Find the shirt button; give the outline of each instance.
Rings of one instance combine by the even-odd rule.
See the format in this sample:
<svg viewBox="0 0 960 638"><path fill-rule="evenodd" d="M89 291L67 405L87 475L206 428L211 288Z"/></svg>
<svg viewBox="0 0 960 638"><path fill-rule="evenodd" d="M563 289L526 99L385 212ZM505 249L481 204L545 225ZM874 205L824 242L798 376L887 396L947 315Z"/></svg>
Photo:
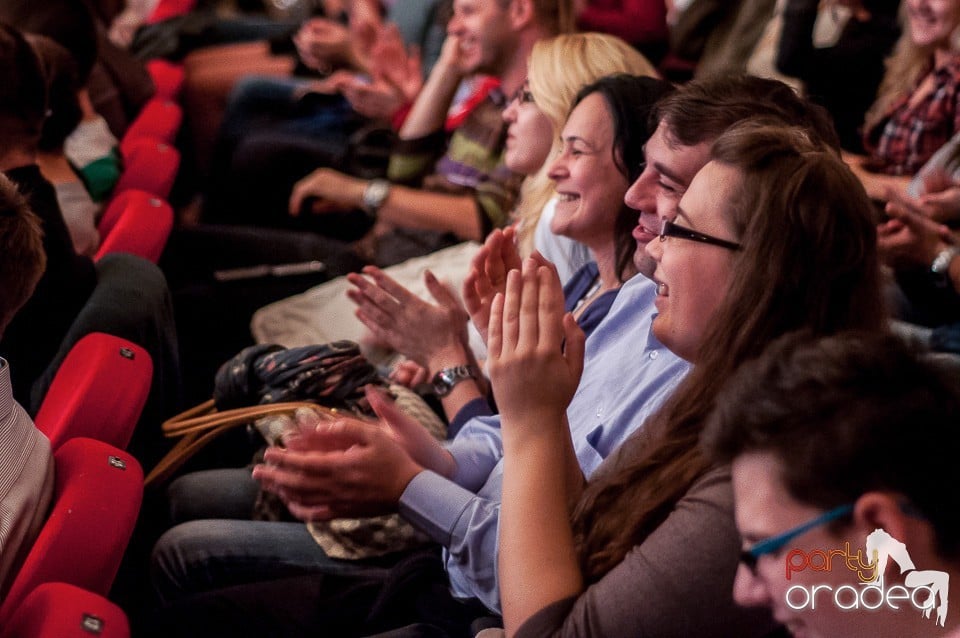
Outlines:
<svg viewBox="0 0 960 638"><path fill-rule="evenodd" d="M651 359L657 359L659 354L659 352L657 351L652 351L649 356L650 356Z"/></svg>
<svg viewBox="0 0 960 638"><path fill-rule="evenodd" d="M602 406L597 408L596 417L599 418L601 417L603 413L603 409Z"/></svg>

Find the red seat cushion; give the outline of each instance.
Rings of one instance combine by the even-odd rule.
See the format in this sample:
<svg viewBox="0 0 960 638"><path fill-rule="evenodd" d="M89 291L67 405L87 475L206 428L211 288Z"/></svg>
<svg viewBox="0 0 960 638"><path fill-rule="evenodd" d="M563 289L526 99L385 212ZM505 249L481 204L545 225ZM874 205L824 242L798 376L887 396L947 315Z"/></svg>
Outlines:
<svg viewBox="0 0 960 638"><path fill-rule="evenodd" d="M55 453L55 484L51 512L14 580L0 608L0 627L6 626L13 613L28 595L42 583L63 582L106 596L113 581L135 524L143 494L143 476L141 467L130 454L102 442L84 438L73 438L63 444Z"/></svg>
<svg viewBox="0 0 960 638"><path fill-rule="evenodd" d="M128 444L147 398L151 384L153 368L150 356L143 348L124 339L104 333L90 333L76 343L61 364L35 418L35 425L50 439L52 449L56 450L69 439L80 436L100 440L122 449Z"/></svg>
<svg viewBox="0 0 960 638"><path fill-rule="evenodd" d="M118 606L99 595L65 583L48 583L39 586L27 597L4 628L2 635L20 638L89 638L96 636L103 638L128 638L130 633L128 621L124 613Z"/></svg>

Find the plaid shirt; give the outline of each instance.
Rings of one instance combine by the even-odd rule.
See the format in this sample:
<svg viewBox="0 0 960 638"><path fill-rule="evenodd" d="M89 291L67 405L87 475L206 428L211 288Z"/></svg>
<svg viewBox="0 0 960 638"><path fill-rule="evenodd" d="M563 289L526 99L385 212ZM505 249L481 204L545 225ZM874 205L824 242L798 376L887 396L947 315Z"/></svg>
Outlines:
<svg viewBox="0 0 960 638"><path fill-rule="evenodd" d="M934 88L915 105L909 105L910 94L906 95L894 104L888 116L865 135L865 146L870 151L873 167L879 172L894 175L914 175L924 163L960 129L960 111L957 107L960 99L960 56L953 56L947 64L933 70Z"/></svg>

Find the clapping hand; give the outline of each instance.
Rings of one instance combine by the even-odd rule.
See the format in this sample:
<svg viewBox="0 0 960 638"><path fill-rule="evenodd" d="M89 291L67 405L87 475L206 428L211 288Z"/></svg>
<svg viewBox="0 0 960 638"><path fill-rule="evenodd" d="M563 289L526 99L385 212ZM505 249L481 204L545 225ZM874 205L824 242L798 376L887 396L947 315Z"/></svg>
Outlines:
<svg viewBox="0 0 960 638"><path fill-rule="evenodd" d="M564 423L566 409L576 390L583 367L585 337L571 314L564 311L564 300L559 278L553 266L528 257L522 264L522 270L511 270L508 274L504 293L496 294L491 307L488 335L488 368L504 429L519 428L530 431Z"/></svg>
<svg viewBox="0 0 960 638"><path fill-rule="evenodd" d="M422 299L391 278L379 268L369 266L363 269L363 274L352 273L347 276L348 281L356 287L347 291L348 298L357 305L356 316L367 327L378 342L384 343L420 365L429 368L432 355L437 351L450 348L463 348L468 350L466 330L467 314L455 295L428 270L424 274L424 283L436 302L432 304Z"/></svg>
<svg viewBox="0 0 960 638"><path fill-rule="evenodd" d="M463 297L468 312L484 342L487 342L487 328L490 316L490 309L494 296L505 291L507 273L512 269L520 270L521 260L515 244L515 228L509 227L503 230L497 229L491 232L484 244L472 260L471 268L463 284Z"/></svg>

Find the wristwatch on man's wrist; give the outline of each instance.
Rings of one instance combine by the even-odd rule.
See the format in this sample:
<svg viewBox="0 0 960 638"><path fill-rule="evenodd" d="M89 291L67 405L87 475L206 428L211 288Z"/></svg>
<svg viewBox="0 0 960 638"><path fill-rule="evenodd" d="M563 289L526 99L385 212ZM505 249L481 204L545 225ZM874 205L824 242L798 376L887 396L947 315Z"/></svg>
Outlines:
<svg viewBox="0 0 960 638"><path fill-rule="evenodd" d="M431 384L436 395L441 398L447 396L459 382L468 379L472 379L476 380L479 376L479 372L476 366L468 364L453 367L445 368L437 372L431 380Z"/></svg>
<svg viewBox="0 0 960 638"><path fill-rule="evenodd" d="M360 208L371 218L376 218L377 213L385 202L389 194L391 187L391 182L384 179L373 179L368 182L363 192Z"/></svg>
<svg viewBox="0 0 960 638"><path fill-rule="evenodd" d="M930 268L931 272L937 275L947 275L950 265L954 258L960 254L960 246L950 246L939 252L933 261Z"/></svg>

